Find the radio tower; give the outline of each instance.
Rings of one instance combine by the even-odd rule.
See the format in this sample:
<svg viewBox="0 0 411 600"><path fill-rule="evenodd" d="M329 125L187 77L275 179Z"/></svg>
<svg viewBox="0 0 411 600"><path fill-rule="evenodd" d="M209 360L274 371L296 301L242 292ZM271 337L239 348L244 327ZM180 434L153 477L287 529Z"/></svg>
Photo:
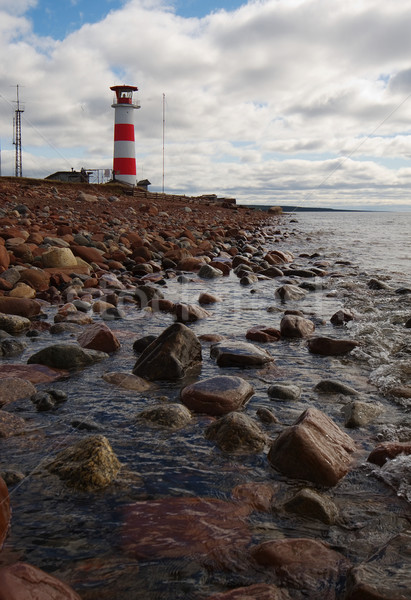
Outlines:
<svg viewBox="0 0 411 600"><path fill-rule="evenodd" d="M15 145L15 177L22 177L22 158L21 135L21 114L25 111L21 104L20 106L19 95L19 85L17 85L17 94L15 115L13 120L14 128L13 144Z"/></svg>

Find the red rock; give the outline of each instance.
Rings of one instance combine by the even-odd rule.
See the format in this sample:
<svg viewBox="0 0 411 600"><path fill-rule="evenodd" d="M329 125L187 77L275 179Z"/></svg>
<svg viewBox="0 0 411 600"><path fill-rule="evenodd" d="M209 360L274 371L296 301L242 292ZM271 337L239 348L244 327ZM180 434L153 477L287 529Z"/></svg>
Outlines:
<svg viewBox="0 0 411 600"><path fill-rule="evenodd" d="M224 276L228 276L230 275L231 267L230 263L215 260L210 263L209 263L211 267L221 270Z"/></svg>
<svg viewBox="0 0 411 600"><path fill-rule="evenodd" d="M0 407L2 407L9 403L19 399L25 398L33 395L36 391L36 389L32 383L25 379L14 377L0 377Z"/></svg>
<svg viewBox="0 0 411 600"><path fill-rule="evenodd" d="M2 547L8 531L10 520L11 513L10 510L10 503L8 489L4 481L0 475L0 551ZM0 586L0 595L1 593L1 584Z"/></svg>
<svg viewBox="0 0 411 600"><path fill-rule="evenodd" d="M180 260L177 265L178 270L185 271L198 271L205 263L205 262L202 258L194 257L187 257Z"/></svg>
<svg viewBox="0 0 411 600"><path fill-rule="evenodd" d="M153 312L162 312L172 314L174 314L175 310L175 303L170 300L165 299L161 298L154 298L148 302L148 307L152 308Z"/></svg>
<svg viewBox="0 0 411 600"><path fill-rule="evenodd" d="M266 542L258 546L253 550L252 555L258 564L266 567L273 568L280 584L304 591L308 598L322 598L326 600L334 600L337 596L336 586L338 582L348 570L349 564L346 558L341 554L333 550L326 544L314 539L295 538L293 539L284 539Z"/></svg>
<svg viewBox="0 0 411 600"><path fill-rule="evenodd" d="M43 242L44 236L39 232L32 231L27 239L27 243L36 244L34 245L39 245Z"/></svg>
<svg viewBox="0 0 411 600"><path fill-rule="evenodd" d="M205 318L209 316L209 313L201 307L191 304L178 303L174 305L174 311L178 322L194 322Z"/></svg>
<svg viewBox="0 0 411 600"><path fill-rule="evenodd" d="M330 319L330 321L334 326L342 325L354 319L354 316L352 312L348 310L339 310L335 313L334 313Z"/></svg>
<svg viewBox="0 0 411 600"><path fill-rule="evenodd" d="M0 312L7 314L21 316L27 318L29 318L39 314L41 311L41 304L35 300L26 298L16 298L1 296L0 299Z"/></svg>
<svg viewBox="0 0 411 600"><path fill-rule="evenodd" d="M259 327L258 326L252 328L247 331L246 335L246 339L263 343L268 342L274 342L279 340L281 336L280 330L273 328L263 326Z"/></svg>
<svg viewBox="0 0 411 600"><path fill-rule="evenodd" d="M86 288L97 287L98 285L98 279L95 277L90 277L83 283L83 287Z"/></svg>
<svg viewBox="0 0 411 600"><path fill-rule="evenodd" d="M355 445L352 439L345 433L328 417L316 408L306 409L293 425L285 429L274 441L268 453L268 460L273 467L289 477L305 480L324 486L334 486L349 471L352 460L350 455L355 449Z"/></svg>
<svg viewBox="0 0 411 600"><path fill-rule="evenodd" d="M0 266L6 269L9 267L10 263L10 257L9 253L6 248L2 245L0 245Z"/></svg>
<svg viewBox="0 0 411 600"><path fill-rule="evenodd" d="M120 348L121 344L109 327L104 323L95 323L83 329L85 330L77 337L78 343L84 348L102 351L108 353L114 352Z"/></svg>
<svg viewBox="0 0 411 600"><path fill-rule="evenodd" d="M367 461L382 467L387 461L396 458L399 454L411 455L411 442L386 442L381 444L374 448L368 457Z"/></svg>
<svg viewBox="0 0 411 600"><path fill-rule="evenodd" d="M310 335L314 332L315 328L314 323L310 320L296 315L286 314L282 319L280 325L281 336L288 338L302 338L306 337Z"/></svg>
<svg viewBox="0 0 411 600"><path fill-rule="evenodd" d="M8 363L10 364L0 365L0 378L15 378L24 379L34 384L45 383L49 383L69 376L69 371L58 369L53 369L43 365L35 364L25 365Z"/></svg>
<svg viewBox="0 0 411 600"><path fill-rule="evenodd" d="M218 559L220 554L235 545L236 551L247 544L252 537L244 518L250 511L248 506L211 498L185 497L171 497L147 501L137 502L127 507L123 529L123 541L127 551L138 558L146 559L186 557L194 555Z"/></svg>
<svg viewBox="0 0 411 600"><path fill-rule="evenodd" d="M9 291L13 288L13 284L1 277L0 278L0 290L5 291Z"/></svg>
<svg viewBox="0 0 411 600"><path fill-rule="evenodd" d="M206 600L291 600L287 590L281 589L272 584L259 583L252 585L234 589L227 592L220 593L207 598Z"/></svg>
<svg viewBox="0 0 411 600"><path fill-rule="evenodd" d="M308 346L311 353L329 356L343 355L351 351L356 347L360 345L358 341L354 340L336 339L324 337L318 337L308 340Z"/></svg>
<svg viewBox="0 0 411 600"><path fill-rule="evenodd" d="M151 250L145 246L140 246L133 251L132 257L133 259L140 258L144 259L144 261L148 261L152 260L153 254Z"/></svg>
<svg viewBox="0 0 411 600"><path fill-rule="evenodd" d="M198 301L201 304L211 304L219 302L221 302L220 298L212 294L207 292L204 292L200 294Z"/></svg>
<svg viewBox="0 0 411 600"><path fill-rule="evenodd" d="M21 562L0 568L0 600L81 600L80 596L64 583L34 566Z"/></svg>
<svg viewBox="0 0 411 600"><path fill-rule="evenodd" d="M272 505L276 490L272 485L258 482L249 482L251 483L240 484L233 488L232 493L233 498L249 505L254 510L265 512L270 512L272 509Z"/></svg>
<svg viewBox="0 0 411 600"><path fill-rule="evenodd" d="M34 268L30 268L24 270L20 272L20 282L27 283L33 287L37 291L43 291L47 290L50 286L50 274L46 272L42 269Z"/></svg>
<svg viewBox="0 0 411 600"><path fill-rule="evenodd" d="M181 399L184 405L192 411L217 416L223 415L229 412L241 409L254 392L253 387L245 380L239 377L231 376L217 376L207 379L201 380L184 388L181 392Z"/></svg>
<svg viewBox="0 0 411 600"><path fill-rule="evenodd" d="M104 263L105 261L101 252L97 249L93 247L83 246L72 246L72 251L75 256L78 256L89 264L94 262L99 264L100 263Z"/></svg>

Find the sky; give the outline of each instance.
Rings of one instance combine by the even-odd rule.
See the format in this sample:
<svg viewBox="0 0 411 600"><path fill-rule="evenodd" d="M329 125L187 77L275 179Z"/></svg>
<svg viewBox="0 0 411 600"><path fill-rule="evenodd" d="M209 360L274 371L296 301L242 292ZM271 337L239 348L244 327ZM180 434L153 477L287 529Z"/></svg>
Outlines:
<svg viewBox="0 0 411 600"><path fill-rule="evenodd" d="M120 84L137 85L141 109L134 111L138 179L150 179L150 191L161 191L164 177L164 192L191 195L212 194L237 198L238 203L411 211L411 0L390 3L384 0L183 0L0 0L0 117L1 175L14 175L13 117L18 84L22 109L23 176L42 178L60 169L112 169L114 113L110 86Z"/></svg>

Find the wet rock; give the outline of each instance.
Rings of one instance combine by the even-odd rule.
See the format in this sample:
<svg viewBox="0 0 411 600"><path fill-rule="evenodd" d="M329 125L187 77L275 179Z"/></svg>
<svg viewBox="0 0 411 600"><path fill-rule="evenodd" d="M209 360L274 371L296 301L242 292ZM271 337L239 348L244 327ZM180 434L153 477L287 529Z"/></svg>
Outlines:
<svg viewBox="0 0 411 600"><path fill-rule="evenodd" d="M251 538L251 534L245 520L250 507L213 498L181 497L171 497L133 503L127 508L122 536L126 551L136 557L145 560L164 558L190 557L197 556L218 560L232 548L244 548Z"/></svg>
<svg viewBox="0 0 411 600"><path fill-rule="evenodd" d="M223 341L212 345L210 349L210 356L216 360L218 366L222 367L235 366L260 366L265 364L274 360L269 352L250 343L238 341Z"/></svg>
<svg viewBox="0 0 411 600"><path fill-rule="evenodd" d="M258 417L262 423L269 424L278 423L279 421L273 411L264 407L261 407L257 409L256 413Z"/></svg>
<svg viewBox="0 0 411 600"><path fill-rule="evenodd" d="M280 299L284 301L293 300L298 300L304 298L306 294L300 287L290 284L286 284L276 289L275 293L275 297Z"/></svg>
<svg viewBox="0 0 411 600"><path fill-rule="evenodd" d="M339 513L338 508L330 498L310 488L304 488L298 492L284 504L284 509L288 512L300 515L307 518L318 520L328 525L332 525L336 523Z"/></svg>
<svg viewBox="0 0 411 600"><path fill-rule="evenodd" d="M194 412L218 416L226 414L232 411L239 410L248 400L253 395L254 391L253 387L245 380L239 377L227 376L217 376L199 381L184 388L181 392L181 399L184 405Z"/></svg>
<svg viewBox="0 0 411 600"><path fill-rule="evenodd" d="M83 368L101 360L108 358L108 354L95 350L85 350L78 345L64 344L56 344L46 347L29 357L27 364L39 364L58 369L70 370Z"/></svg>
<svg viewBox="0 0 411 600"><path fill-rule="evenodd" d="M360 345L357 340L336 339L325 337L316 337L308 340L308 347L311 353L327 356L334 356L346 354L351 351L356 347Z"/></svg>
<svg viewBox="0 0 411 600"><path fill-rule="evenodd" d="M346 573L349 567L349 563L343 555L333 550L324 543L313 539L295 538L269 541L257 546L252 552L253 559L260 565L274 570L280 585L303 591L306 598L321 598L325 600L334 600L338 597L337 590L340 581Z"/></svg>
<svg viewBox="0 0 411 600"><path fill-rule="evenodd" d="M286 590L278 588L277 585L261 583L257 583L249 586L238 588L225 592L219 593L205 599L208 600L265 600L289 600L291 598Z"/></svg>
<svg viewBox="0 0 411 600"><path fill-rule="evenodd" d="M208 264L203 264L200 268L198 272L198 276L204 279L214 279L222 276L223 272L219 269L215 268Z"/></svg>
<svg viewBox="0 0 411 600"><path fill-rule="evenodd" d="M31 400L36 407L39 412L46 411L54 409L67 400L67 395L65 392L58 390L50 390L46 391L37 392L31 396Z"/></svg>
<svg viewBox="0 0 411 600"><path fill-rule="evenodd" d="M48 289L50 285L50 274L41 269L34 267L22 270L20 273L20 281L28 284L37 291L44 291Z"/></svg>
<svg viewBox="0 0 411 600"><path fill-rule="evenodd" d="M176 403L170 403L168 404L159 404L148 408L140 412L137 416L138 419L142 419L157 425L166 427L172 429L179 429L187 425L191 421L192 416L189 410L183 405Z"/></svg>
<svg viewBox="0 0 411 600"><path fill-rule="evenodd" d="M133 348L134 352L139 353L143 352L150 344L156 340L157 336L153 335L146 335L148 336L143 336L143 337L136 340L133 344Z"/></svg>
<svg viewBox="0 0 411 600"><path fill-rule="evenodd" d="M181 271L185 271L192 272L198 271L205 264L204 259L195 257L185 257L180 260L177 265L177 269Z"/></svg>
<svg viewBox="0 0 411 600"><path fill-rule="evenodd" d="M269 396L274 399L278 400L289 401L287 400L294 401L299 399L301 394L301 389L299 386L289 383L284 383L280 384L274 384L269 387L267 391Z"/></svg>
<svg viewBox="0 0 411 600"><path fill-rule="evenodd" d="M276 494L276 490L273 485L261 482L251 482L249 483L240 484L234 487L231 494L233 498L249 505L252 510L263 512L270 512L272 508L272 504Z"/></svg>
<svg viewBox="0 0 411 600"><path fill-rule="evenodd" d="M354 316L352 312L348 310L344 309L345 310L339 310L335 313L334 313L330 319L330 321L333 325L338 326L344 325L344 324L353 320Z"/></svg>
<svg viewBox="0 0 411 600"><path fill-rule="evenodd" d="M109 383L130 391L141 392L145 391L151 388L153 384L140 377L128 373L118 372L108 372L110 373L105 373L101 376L105 381Z"/></svg>
<svg viewBox="0 0 411 600"><path fill-rule="evenodd" d="M83 330L81 334L76 338L81 347L89 349L96 350L107 353L112 353L119 349L121 345L118 339L108 326L104 323L94 323Z"/></svg>
<svg viewBox="0 0 411 600"><path fill-rule="evenodd" d="M0 438L7 438L16 435L20 434L25 428L25 422L22 418L12 414L5 411L0 410Z"/></svg>
<svg viewBox="0 0 411 600"><path fill-rule="evenodd" d="M280 340L281 334L279 330L275 328L261 326L257 326L248 330L246 334L246 339L262 343L269 343L274 342Z"/></svg>
<svg viewBox="0 0 411 600"><path fill-rule="evenodd" d="M382 405L378 403L368 403L360 401L353 401L343 407L342 411L345 417L345 427L350 428L361 427L373 421L378 416L384 412Z"/></svg>
<svg viewBox="0 0 411 600"><path fill-rule="evenodd" d="M0 296L0 312L10 315L14 315L26 318L30 318L37 315L41 312L41 304L35 300L26 298L13 298L4 296Z"/></svg>
<svg viewBox="0 0 411 600"><path fill-rule="evenodd" d="M0 475L0 550L1 550L9 528L11 512L10 511L10 501L9 496L8 489L2 477Z"/></svg>
<svg viewBox="0 0 411 600"><path fill-rule="evenodd" d="M383 548L379 548L375 554L358 566L352 568L348 575L346 600L409 600L411 587L411 573L410 569L411 549L411 535L407 533L402 533L391 539Z"/></svg>
<svg viewBox="0 0 411 600"><path fill-rule="evenodd" d="M219 297L207 292L202 292L204 293L201 293L198 300L199 304L212 304L217 303L222 301Z"/></svg>
<svg viewBox="0 0 411 600"><path fill-rule="evenodd" d="M203 319L211 315L207 311L199 306L191 304L178 303L174 305L174 310L176 317L177 321L181 323L188 322L194 322Z"/></svg>
<svg viewBox="0 0 411 600"><path fill-rule="evenodd" d="M283 431L272 444L268 454L268 461L274 468L289 477L311 481L316 484L329 487L337 484L340 479L346 475L350 468L352 459L350 455L355 449L355 445L352 439L346 434L327 416L316 408L309 408L303 412L294 424Z"/></svg>
<svg viewBox="0 0 411 600"><path fill-rule="evenodd" d="M243 275L240 279L240 285L245 286L252 285L252 284L257 282L258 281L258 277L256 274L252 273L247 273L249 274Z"/></svg>
<svg viewBox="0 0 411 600"><path fill-rule="evenodd" d="M5 470L0 472L0 478L3 478L4 481L8 487L11 487L16 485L25 479L25 475L21 471L11 470Z"/></svg>
<svg viewBox="0 0 411 600"><path fill-rule="evenodd" d="M56 457L46 466L47 470L56 475L70 487L83 491L94 491L107 486L114 480L121 466L113 451L107 438L101 435L95 435L82 440L76 444L65 449L58 453Z"/></svg>
<svg viewBox="0 0 411 600"><path fill-rule="evenodd" d="M314 332L315 328L314 323L310 320L296 315L286 314L282 319L280 324L280 328L281 336L287 338L302 338L310 336Z"/></svg>
<svg viewBox="0 0 411 600"><path fill-rule="evenodd" d="M149 301L148 306L155 312L161 312L169 314L174 314L176 309L175 308L175 303L170 300L162 298L156 298Z"/></svg>
<svg viewBox="0 0 411 600"><path fill-rule="evenodd" d="M41 364L35 364L25 365L8 363L4 365L0 365L0 379L7 377L25 379L34 384L43 383L49 383L68 376L68 371L60 369L53 369Z"/></svg>
<svg viewBox="0 0 411 600"><path fill-rule="evenodd" d="M48 250L42 254L41 260L44 268L71 268L77 266L77 260L70 248L53 247Z"/></svg>
<svg viewBox="0 0 411 600"><path fill-rule="evenodd" d="M49 330L50 334L56 335L66 333L70 333L77 334L82 331L82 327L80 324L76 323L62 322L52 324Z"/></svg>
<svg viewBox="0 0 411 600"><path fill-rule="evenodd" d="M6 338L0 340L0 355L6 358L13 357L20 355L25 349L28 345L26 343L16 339L12 338Z"/></svg>
<svg viewBox="0 0 411 600"><path fill-rule="evenodd" d="M137 287L134 293L134 298L138 303L141 308L148 306L150 301L157 299L164 299L164 295L161 291L154 287L149 285L142 285Z"/></svg>
<svg viewBox="0 0 411 600"><path fill-rule="evenodd" d="M16 400L27 398L34 394L36 390L35 386L30 381L16 377L6 377L4 378L0 378L0 408Z"/></svg>
<svg viewBox="0 0 411 600"><path fill-rule="evenodd" d="M375 447L369 455L367 461L382 467L388 460L394 459L401 454L407 455L411 455L411 441L409 442L385 442Z"/></svg>
<svg viewBox="0 0 411 600"><path fill-rule="evenodd" d="M390 289L389 285L386 284L386 283L379 280L372 278L367 284L368 288L374 290L385 290Z"/></svg>
<svg viewBox="0 0 411 600"><path fill-rule="evenodd" d="M15 315L1 314L0 312L0 330L4 331L11 335L17 335L28 330L31 325L31 321L27 318Z"/></svg>
<svg viewBox="0 0 411 600"><path fill-rule="evenodd" d="M117 307L111 307L104 310L101 314L101 318L106 321L109 321L123 319L126 317L125 312L120 309ZM90 319L86 322L92 322L92 318L87 318Z"/></svg>
<svg viewBox="0 0 411 600"><path fill-rule="evenodd" d="M245 414L237 412L232 412L217 420L216 422L208 426L205 433L206 439L214 441L219 448L224 452L237 453L257 453L262 451L266 443L266 437L256 422Z"/></svg>
<svg viewBox="0 0 411 600"><path fill-rule="evenodd" d="M48 574L34 566L21 562L6 566L0 568L0 600L81 600L79 595L75 593L72 589L61 581Z"/></svg>
<svg viewBox="0 0 411 600"><path fill-rule="evenodd" d="M138 359L133 370L133 374L150 380L174 380L183 377L187 370L201 362L202 358L201 343L193 332L183 324L179 323L174 323L162 332L143 352Z"/></svg>
<svg viewBox="0 0 411 600"><path fill-rule="evenodd" d="M343 383L336 380L326 379L317 383L314 389L317 393L330 394L339 394L345 396L356 396L360 393L353 388Z"/></svg>

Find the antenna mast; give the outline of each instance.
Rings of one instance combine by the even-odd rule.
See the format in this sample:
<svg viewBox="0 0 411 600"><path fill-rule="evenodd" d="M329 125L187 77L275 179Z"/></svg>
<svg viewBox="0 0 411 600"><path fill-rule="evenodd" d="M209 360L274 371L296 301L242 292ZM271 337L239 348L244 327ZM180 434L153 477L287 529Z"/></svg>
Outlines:
<svg viewBox="0 0 411 600"><path fill-rule="evenodd" d="M15 177L22 177L22 157L21 134L21 115L24 111L24 108L20 105L19 96L19 85L16 85L16 91L17 95L15 115L13 120L14 128L13 144L15 145Z"/></svg>
<svg viewBox="0 0 411 600"><path fill-rule="evenodd" d="M164 195L164 190L165 168L165 95L163 92L163 119L162 124L163 122L162 135L162 192Z"/></svg>

